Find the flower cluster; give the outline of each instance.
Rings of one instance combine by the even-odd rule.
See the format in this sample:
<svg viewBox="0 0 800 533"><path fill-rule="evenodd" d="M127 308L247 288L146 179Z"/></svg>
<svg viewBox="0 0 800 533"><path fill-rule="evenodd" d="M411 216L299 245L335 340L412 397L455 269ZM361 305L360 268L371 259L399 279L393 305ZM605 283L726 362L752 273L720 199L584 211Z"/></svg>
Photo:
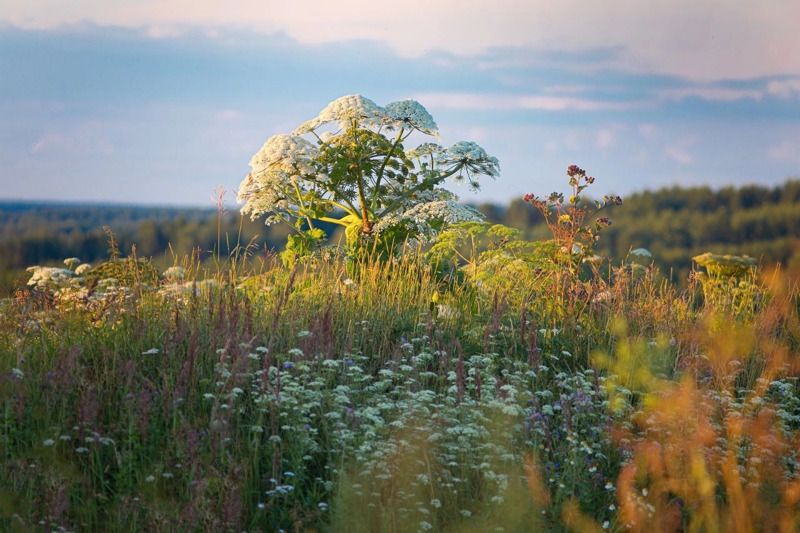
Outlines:
<svg viewBox="0 0 800 533"><path fill-rule="evenodd" d="M331 102L315 117L305 122L294 130L294 135L301 135L312 132L321 126L336 122L341 129L347 129L355 121L363 126L378 127L386 124L389 118L385 109L379 106L369 98L357 94L343 96Z"/></svg>
<svg viewBox="0 0 800 533"><path fill-rule="evenodd" d="M74 279L76 275L74 271L66 268L52 267L33 266L27 268L26 271L31 273L31 277L27 283L28 286L39 289L46 289L66 286Z"/></svg>
<svg viewBox="0 0 800 533"><path fill-rule="evenodd" d="M404 127L417 130L428 135L438 135L438 128L433 118L427 110L418 102L414 100L404 100L391 103L385 107L386 114L394 127Z"/></svg>
<svg viewBox="0 0 800 533"><path fill-rule="evenodd" d="M373 230L378 234L385 229L402 224L411 229L416 234L423 236L431 234L444 225L450 225L465 222L480 222L484 220L481 213L469 206L461 204L451 199L417 203L402 212L392 214L381 219Z"/></svg>
<svg viewBox="0 0 800 533"><path fill-rule="evenodd" d="M438 126L424 106L415 100L401 100L382 107L362 95L347 95L332 101L315 117L303 123L289 135L284 134L272 136L250 161L251 171L241 183L237 199L245 204L241 211L254 219L266 215L266 224L282 221L292 223L302 235L292 237L292 257L310 253L325 236L314 226L315 220L345 226L348 246L358 250L380 232L373 229L387 228L391 221L399 222L423 215L426 210L439 210L432 214L440 224L419 226L426 231L437 229L451 220L474 220L476 215L449 205L428 206L402 216L392 214L407 211L417 203L452 199L444 194L442 186L447 179L466 180L474 190L478 188L480 176L499 176L498 160L474 142L461 141L448 148L432 143L425 143L408 151L403 144L414 132L438 137ZM407 239L415 236L407 233L415 227L407 224L404 229Z"/></svg>

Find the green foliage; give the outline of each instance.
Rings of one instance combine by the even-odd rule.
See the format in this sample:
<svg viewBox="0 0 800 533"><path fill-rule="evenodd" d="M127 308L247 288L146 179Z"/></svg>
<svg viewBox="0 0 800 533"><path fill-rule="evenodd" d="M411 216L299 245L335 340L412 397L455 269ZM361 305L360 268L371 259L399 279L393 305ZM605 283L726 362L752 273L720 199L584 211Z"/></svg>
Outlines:
<svg viewBox="0 0 800 533"><path fill-rule="evenodd" d="M286 266L292 266L301 258L310 256L314 251L318 250L324 241L326 236L324 231L319 228L313 228L294 234L288 236L286 246L281 255L281 259Z"/></svg>

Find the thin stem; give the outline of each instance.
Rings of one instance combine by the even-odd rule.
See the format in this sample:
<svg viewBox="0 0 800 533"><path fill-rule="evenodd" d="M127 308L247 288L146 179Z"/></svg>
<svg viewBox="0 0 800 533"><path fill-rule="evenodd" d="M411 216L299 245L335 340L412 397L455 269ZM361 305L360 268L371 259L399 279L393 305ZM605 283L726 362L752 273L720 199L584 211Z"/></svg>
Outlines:
<svg viewBox="0 0 800 533"><path fill-rule="evenodd" d="M395 140L391 147L389 152L384 159L378 172L374 190L373 198L373 202L375 201L380 193L379 190L380 184L382 180L384 172L389 160L393 155L394 151L401 141L403 137L404 129L405 128L401 127Z"/></svg>
<svg viewBox="0 0 800 533"><path fill-rule="evenodd" d="M306 214L306 210L304 201L303 201L301 192L296 182L297 181L292 181L293 185L298 198L299 205L303 213L303 216L306 220L309 226L309 229L314 229L313 220Z"/></svg>
<svg viewBox="0 0 800 533"><path fill-rule="evenodd" d="M321 216L323 217L317 217L317 220L324 222L334 223L335 224L346 227L348 224L340 219L334 219L336 218Z"/></svg>

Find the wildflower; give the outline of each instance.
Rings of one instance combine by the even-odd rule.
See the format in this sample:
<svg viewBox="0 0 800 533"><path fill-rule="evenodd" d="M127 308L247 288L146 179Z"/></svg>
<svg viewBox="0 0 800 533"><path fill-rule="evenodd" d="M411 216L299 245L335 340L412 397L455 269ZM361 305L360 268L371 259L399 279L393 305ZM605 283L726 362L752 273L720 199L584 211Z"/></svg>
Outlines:
<svg viewBox="0 0 800 533"><path fill-rule="evenodd" d="M379 106L373 101L359 94L342 96L331 102L314 118L305 122L295 129L294 134L301 135L310 132L323 125L337 121L342 129L349 127L354 120L366 126L380 126L394 120L387 113L385 109Z"/></svg>
<svg viewBox="0 0 800 533"><path fill-rule="evenodd" d="M22 380L24 377L24 373L21 369L14 367L16 368L12 368L11 373L12 378L18 380Z"/></svg>
<svg viewBox="0 0 800 533"><path fill-rule="evenodd" d="M567 175L571 177L581 176L585 176L586 172L575 164L573 164L568 166L567 171Z"/></svg>
<svg viewBox="0 0 800 533"><path fill-rule="evenodd" d="M429 135L438 135L438 128L433 118L425 108L418 102L414 100L404 100L391 103L385 107L385 111L389 119L395 122L395 127L403 127L415 129Z"/></svg>
<svg viewBox="0 0 800 533"><path fill-rule="evenodd" d="M90 271L92 267L90 263L85 263L76 267L74 271L76 275L81 276L85 274L89 271Z"/></svg>
<svg viewBox="0 0 800 533"><path fill-rule="evenodd" d="M66 285L74 276L75 274L72 270L68 269L53 267L32 266L25 270L31 273L31 277L27 283L28 286L40 289L54 288Z"/></svg>
<svg viewBox="0 0 800 533"><path fill-rule="evenodd" d="M163 273L164 278L170 281L175 282L182 280L185 278L186 271L185 268L178 266L174 266L167 268Z"/></svg>
<svg viewBox="0 0 800 533"><path fill-rule="evenodd" d="M160 353L160 350L157 348L152 348L140 353L143 355L155 355Z"/></svg>
<svg viewBox="0 0 800 533"><path fill-rule="evenodd" d="M151 483L155 481L155 477L152 475L148 475L145 479L146 482Z"/></svg>
<svg viewBox="0 0 800 533"><path fill-rule="evenodd" d="M55 440L53 439L47 438L49 439L44 440L42 444L46 447L50 447L54 445L55 444Z"/></svg>
<svg viewBox="0 0 800 533"><path fill-rule="evenodd" d="M636 257L647 258L652 258L652 253L648 250L645 248L636 248L629 253L629 255Z"/></svg>

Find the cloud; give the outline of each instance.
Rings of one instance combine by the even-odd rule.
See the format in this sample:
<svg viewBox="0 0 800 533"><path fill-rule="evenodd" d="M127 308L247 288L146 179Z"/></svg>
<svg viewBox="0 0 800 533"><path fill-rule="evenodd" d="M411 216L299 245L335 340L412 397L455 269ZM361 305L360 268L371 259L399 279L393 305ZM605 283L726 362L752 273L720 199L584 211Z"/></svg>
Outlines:
<svg viewBox="0 0 800 533"><path fill-rule="evenodd" d="M789 162L800 163L800 139L796 140L786 140L772 146L767 150L767 154L770 159Z"/></svg>
<svg viewBox="0 0 800 533"><path fill-rule="evenodd" d="M417 56L433 50L442 50L463 56L478 55L491 49L505 47L525 47L540 51L562 50L566 53L592 49L623 49L622 63L629 68L706 80L800 73L800 41L796 37L796 21L800 19L800 2L785 0L750 2L675 0L612 0L604 2L530 0L497 0L491 4L474 0L407 0L400 11L388 1L366 0L316 1L240 0L233 5L212 0L146 0L125 3L102 0L81 0L55 3L44 0L30 0L5 4L3 19L21 27L48 28L85 21L114 26L151 28L154 36L170 35L182 28L210 27L271 33L282 32L303 43L316 44L358 39L385 43L405 56Z"/></svg>
<svg viewBox="0 0 800 533"><path fill-rule="evenodd" d="M773 80L767 83L767 92L771 95L786 99L800 98L800 78L796 79Z"/></svg>
<svg viewBox="0 0 800 533"><path fill-rule="evenodd" d="M447 92L427 92L417 94L413 97L432 109L451 110L493 111L606 111L623 111L642 107L640 102L605 101L587 98L536 94L509 94L487 93Z"/></svg>
<svg viewBox="0 0 800 533"><path fill-rule="evenodd" d="M662 99L667 100L678 101L694 97L709 101L722 102L734 102L740 100L752 100L759 101L763 99L765 95L765 91L758 89L740 89L723 87L705 86L694 86L692 87L673 88L663 90L658 93Z"/></svg>
<svg viewBox="0 0 800 533"><path fill-rule="evenodd" d="M691 165L695 162L696 158L689 150L690 145L694 144L694 140L690 138L684 138L668 145L664 149L665 155L681 165Z"/></svg>
<svg viewBox="0 0 800 533"><path fill-rule="evenodd" d="M35 156L41 155L54 150L63 150L71 148L73 145L68 138L63 135L58 133L51 132L43 134L39 137L29 146L28 153Z"/></svg>
<svg viewBox="0 0 800 533"><path fill-rule="evenodd" d="M595 143L597 147L603 150L609 149L615 145L617 141L617 137L615 132L609 128L603 128L598 130L595 137Z"/></svg>

